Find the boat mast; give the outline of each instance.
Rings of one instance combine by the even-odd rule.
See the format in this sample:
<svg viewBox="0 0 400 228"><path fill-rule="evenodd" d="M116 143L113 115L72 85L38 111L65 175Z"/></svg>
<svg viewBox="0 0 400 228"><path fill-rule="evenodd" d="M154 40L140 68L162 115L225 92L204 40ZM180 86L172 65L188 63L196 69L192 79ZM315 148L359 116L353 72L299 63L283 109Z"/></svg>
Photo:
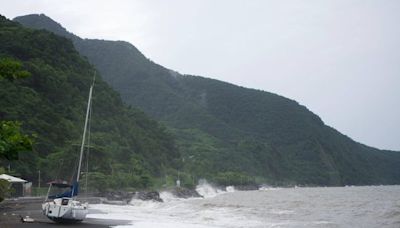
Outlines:
<svg viewBox="0 0 400 228"><path fill-rule="evenodd" d="M93 79L93 83L90 88L88 102L86 116L82 141L80 153L80 157L79 162L77 175L76 180L76 182L79 182L80 176L81 165L82 161L84 146L86 137L86 133L88 122L89 115L90 111L91 103L92 93L94 84L94 80Z"/></svg>

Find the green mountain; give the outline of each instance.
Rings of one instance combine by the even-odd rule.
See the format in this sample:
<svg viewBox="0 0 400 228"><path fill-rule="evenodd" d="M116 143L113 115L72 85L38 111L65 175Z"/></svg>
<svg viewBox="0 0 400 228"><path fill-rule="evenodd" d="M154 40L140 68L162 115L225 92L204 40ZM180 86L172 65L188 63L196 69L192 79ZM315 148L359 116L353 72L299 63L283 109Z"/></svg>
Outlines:
<svg viewBox="0 0 400 228"><path fill-rule="evenodd" d="M0 59L11 59L20 61L31 76L25 79L12 80L0 79L0 120L17 120L21 122L24 132L36 135L33 153L21 153L19 161L11 162L11 170L36 183L38 169L42 174L42 180L47 181L53 179L72 176L72 172L76 166L83 126L89 88L96 70L90 63L79 55L70 40L47 31L29 29L0 15ZM155 121L148 118L143 112L131 107L124 105L118 93L113 90L98 73L96 79L93 97L93 109L91 125L91 145L89 159L91 181L100 188L114 188L130 186L141 187L147 187L152 184L152 178L164 176L167 171L178 169L180 162L180 155L173 137L160 125ZM8 167L9 161L0 161L0 166Z"/></svg>
<svg viewBox="0 0 400 228"><path fill-rule="evenodd" d="M319 117L294 101L272 93L240 87L220 81L197 76L182 75L159 65L146 58L139 50L129 43L121 41L113 41L82 39L70 33L58 23L43 15L28 15L13 19L26 26L38 29L45 29L71 39L81 55L86 56L89 62L95 66L108 84L121 94L121 98L125 103L139 108L152 117L166 124L177 139L179 148L183 156L185 172L193 177L213 177L223 183L232 183L231 179L241 179L256 176L269 183L292 184L340 185L361 184L400 184L400 152L384 151L360 144L323 123Z"/></svg>

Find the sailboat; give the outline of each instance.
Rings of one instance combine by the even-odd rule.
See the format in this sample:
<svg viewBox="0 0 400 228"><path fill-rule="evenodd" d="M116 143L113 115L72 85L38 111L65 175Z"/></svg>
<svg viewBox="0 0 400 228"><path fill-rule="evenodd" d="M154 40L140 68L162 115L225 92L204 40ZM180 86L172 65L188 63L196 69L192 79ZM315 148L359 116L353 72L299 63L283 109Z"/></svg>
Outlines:
<svg viewBox="0 0 400 228"><path fill-rule="evenodd" d="M88 203L82 203L76 199L79 192L79 184L81 168L83 153L85 145L86 135L88 124L89 114L91 110L92 93L94 84L94 81L90 88L87 108L84 128L80 153L78 168L75 179L71 185L65 182L50 182L50 184L45 201L42 205L43 214L53 221L61 223L74 223L83 221L88 213ZM56 194L50 195L52 188L63 189L67 189L69 190Z"/></svg>

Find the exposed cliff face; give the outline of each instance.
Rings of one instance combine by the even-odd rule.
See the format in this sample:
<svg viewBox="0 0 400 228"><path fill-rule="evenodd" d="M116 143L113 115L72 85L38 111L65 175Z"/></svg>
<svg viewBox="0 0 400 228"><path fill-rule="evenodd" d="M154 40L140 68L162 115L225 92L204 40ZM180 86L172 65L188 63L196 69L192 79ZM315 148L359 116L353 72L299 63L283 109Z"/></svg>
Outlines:
<svg viewBox="0 0 400 228"><path fill-rule="evenodd" d="M323 123L319 117L294 101L272 93L239 87L228 83L197 76L182 75L152 62L132 45L126 42L82 39L69 33L57 23L43 15L29 15L14 19L27 27L46 29L72 39L78 51L88 59L102 74L106 82L119 92L125 103L138 107L154 118L167 124L178 140L178 144L184 156L186 171L196 176L217 174L232 171L263 177L270 181L289 183L329 185L364 184L389 184L400 183L400 154L396 152L382 151L357 143Z"/></svg>

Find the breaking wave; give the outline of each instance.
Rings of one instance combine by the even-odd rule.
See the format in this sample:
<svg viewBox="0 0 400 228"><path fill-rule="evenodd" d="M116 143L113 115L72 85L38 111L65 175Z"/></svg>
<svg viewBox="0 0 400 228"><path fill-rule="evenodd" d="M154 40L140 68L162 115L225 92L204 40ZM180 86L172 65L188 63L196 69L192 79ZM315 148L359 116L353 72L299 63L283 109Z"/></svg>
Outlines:
<svg viewBox="0 0 400 228"><path fill-rule="evenodd" d="M216 196L225 192L225 191L222 190L207 182L208 181L204 179L200 179L199 182L200 183L196 186L196 190L199 194L205 198L211 198Z"/></svg>
<svg viewBox="0 0 400 228"><path fill-rule="evenodd" d="M160 195L164 203L148 201L132 200L129 205L124 206L100 204L90 205L90 211L89 218L120 220L127 220L129 225L121 225L117 228L226 228L256 228L279 227L287 228L300 227L315 227L319 228L332 227L382 227L386 228L399 227L399 218L400 186L385 186L373 187L369 186L348 188L344 187L318 188L271 188L267 186L258 191L236 191L229 186L226 191L216 187L204 180L200 182L196 189L205 198L178 199L169 192L161 192Z"/></svg>

